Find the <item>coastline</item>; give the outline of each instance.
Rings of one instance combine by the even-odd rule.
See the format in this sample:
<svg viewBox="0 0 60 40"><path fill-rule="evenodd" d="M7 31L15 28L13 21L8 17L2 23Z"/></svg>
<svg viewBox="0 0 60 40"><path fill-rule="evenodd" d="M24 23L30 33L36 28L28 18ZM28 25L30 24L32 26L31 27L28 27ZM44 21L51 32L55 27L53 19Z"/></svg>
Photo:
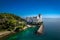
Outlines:
<svg viewBox="0 0 60 40"><path fill-rule="evenodd" d="M17 32L5 31L5 33L2 32L1 37L0 35L0 40L4 40L10 36L17 33ZM3 36L3 34L4 34L4 35Z"/></svg>
<svg viewBox="0 0 60 40"><path fill-rule="evenodd" d="M11 36L11 35L18 33L18 32L14 32L14 31L2 31L0 32L0 40L3 40L6 39L8 36ZM24 27L21 31L22 31L28 28L28 27ZM20 32L20 31L19 32Z"/></svg>
<svg viewBox="0 0 60 40"><path fill-rule="evenodd" d="M15 34L15 32L9 31L3 31L1 32L0 33L0 40L4 40L5 39L10 35Z"/></svg>
<svg viewBox="0 0 60 40"><path fill-rule="evenodd" d="M0 38L7 35L11 33L11 31L4 31L0 32Z"/></svg>

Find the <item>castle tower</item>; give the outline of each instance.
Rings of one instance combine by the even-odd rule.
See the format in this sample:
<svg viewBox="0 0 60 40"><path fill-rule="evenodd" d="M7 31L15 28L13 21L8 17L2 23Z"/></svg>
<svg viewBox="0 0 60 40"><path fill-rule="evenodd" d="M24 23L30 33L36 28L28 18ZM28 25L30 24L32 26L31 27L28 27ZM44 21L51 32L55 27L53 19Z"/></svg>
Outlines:
<svg viewBox="0 0 60 40"><path fill-rule="evenodd" d="M42 15L40 13L37 17L38 23L41 22L42 22Z"/></svg>
<svg viewBox="0 0 60 40"><path fill-rule="evenodd" d="M40 17L41 15L42 14L37 15Z"/></svg>

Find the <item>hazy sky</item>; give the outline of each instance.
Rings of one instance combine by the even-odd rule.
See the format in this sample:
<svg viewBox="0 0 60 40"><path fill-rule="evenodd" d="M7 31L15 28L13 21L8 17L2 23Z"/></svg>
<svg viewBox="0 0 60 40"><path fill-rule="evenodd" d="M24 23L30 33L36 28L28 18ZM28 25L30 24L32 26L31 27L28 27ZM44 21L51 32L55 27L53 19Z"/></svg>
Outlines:
<svg viewBox="0 0 60 40"><path fill-rule="evenodd" d="M24 17L25 16L29 16L38 15L40 12L43 16L44 17L49 17L53 18L60 17L60 0L0 0L0 12L6 12L13 13L20 16Z"/></svg>

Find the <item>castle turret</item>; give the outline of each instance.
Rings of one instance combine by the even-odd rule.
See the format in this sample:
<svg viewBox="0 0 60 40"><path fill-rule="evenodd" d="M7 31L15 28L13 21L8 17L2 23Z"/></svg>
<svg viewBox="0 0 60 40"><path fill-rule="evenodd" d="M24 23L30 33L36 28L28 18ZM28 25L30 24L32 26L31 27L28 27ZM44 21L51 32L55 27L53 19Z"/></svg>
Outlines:
<svg viewBox="0 0 60 40"><path fill-rule="evenodd" d="M37 15L39 16L40 19L41 14Z"/></svg>
<svg viewBox="0 0 60 40"><path fill-rule="evenodd" d="M37 23L42 22L42 15L40 13L37 17L38 21L39 22Z"/></svg>

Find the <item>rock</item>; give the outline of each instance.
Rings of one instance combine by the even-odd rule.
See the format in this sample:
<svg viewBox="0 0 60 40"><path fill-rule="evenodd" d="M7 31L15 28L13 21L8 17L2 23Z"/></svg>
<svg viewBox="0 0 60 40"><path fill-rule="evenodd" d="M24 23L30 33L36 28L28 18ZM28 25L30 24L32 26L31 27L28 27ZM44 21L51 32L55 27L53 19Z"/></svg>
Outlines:
<svg viewBox="0 0 60 40"><path fill-rule="evenodd" d="M44 29L43 25L42 23L37 31L37 34L42 34Z"/></svg>

